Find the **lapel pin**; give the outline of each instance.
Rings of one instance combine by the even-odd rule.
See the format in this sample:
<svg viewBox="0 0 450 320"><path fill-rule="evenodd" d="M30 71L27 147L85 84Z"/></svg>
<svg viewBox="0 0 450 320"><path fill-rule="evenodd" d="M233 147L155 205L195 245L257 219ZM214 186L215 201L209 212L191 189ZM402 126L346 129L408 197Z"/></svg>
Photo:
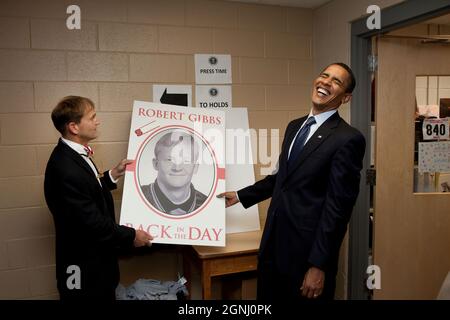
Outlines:
<svg viewBox="0 0 450 320"><path fill-rule="evenodd" d="M317 137L320 139L323 137L320 135Z"/></svg>

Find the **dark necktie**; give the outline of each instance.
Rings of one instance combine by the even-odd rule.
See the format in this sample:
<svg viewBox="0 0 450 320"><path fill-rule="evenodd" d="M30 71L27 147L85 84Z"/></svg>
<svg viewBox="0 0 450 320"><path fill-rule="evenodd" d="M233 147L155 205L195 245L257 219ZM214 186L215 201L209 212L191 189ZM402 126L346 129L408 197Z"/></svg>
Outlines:
<svg viewBox="0 0 450 320"><path fill-rule="evenodd" d="M288 161L288 165L292 164L299 155L302 149L309 134L311 125L315 124L316 122L315 117L311 117L307 119L305 124L300 130L296 137L289 156Z"/></svg>

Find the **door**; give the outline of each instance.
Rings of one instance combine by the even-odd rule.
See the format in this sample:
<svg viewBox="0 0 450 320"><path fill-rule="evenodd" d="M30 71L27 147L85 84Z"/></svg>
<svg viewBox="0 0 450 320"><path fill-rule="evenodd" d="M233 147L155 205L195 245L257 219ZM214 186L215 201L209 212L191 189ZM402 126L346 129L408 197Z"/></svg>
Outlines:
<svg viewBox="0 0 450 320"><path fill-rule="evenodd" d="M450 269L450 193L413 193L414 157L414 129L416 89L416 76L425 75L441 75L450 76L450 45L422 44L419 40L407 39L393 39L379 38L378 43L378 70L376 76L376 149L375 162L377 179L374 200L373 262L381 268L381 289L374 291L374 299L436 299L441 285Z"/></svg>

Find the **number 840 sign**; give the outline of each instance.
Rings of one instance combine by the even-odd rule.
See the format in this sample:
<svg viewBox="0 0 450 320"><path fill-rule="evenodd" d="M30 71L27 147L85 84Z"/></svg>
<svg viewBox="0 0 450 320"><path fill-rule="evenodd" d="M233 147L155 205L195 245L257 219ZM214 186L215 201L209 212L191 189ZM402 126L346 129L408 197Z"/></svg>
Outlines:
<svg viewBox="0 0 450 320"><path fill-rule="evenodd" d="M423 140L449 140L449 118L444 118L442 119L424 119L422 128L423 134Z"/></svg>

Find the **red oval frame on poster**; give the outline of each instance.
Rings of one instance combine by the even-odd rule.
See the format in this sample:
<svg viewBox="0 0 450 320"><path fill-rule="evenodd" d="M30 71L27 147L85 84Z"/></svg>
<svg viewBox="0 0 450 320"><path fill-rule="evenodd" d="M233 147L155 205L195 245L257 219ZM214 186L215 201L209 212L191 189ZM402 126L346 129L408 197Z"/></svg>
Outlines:
<svg viewBox="0 0 450 320"><path fill-rule="evenodd" d="M170 219L180 220L189 218L199 213L206 207L213 197L218 183L219 177L219 169L217 161L216 155L209 142L200 134L191 128L186 126L178 125L168 125L159 128L151 133L141 144L136 155L134 175L134 183L140 197L147 207L154 212L163 217ZM205 202L198 208L192 212L181 216L176 216L165 213L153 207L146 198L143 194L139 183L138 182L139 179L137 175L138 170L141 156L143 150L148 143L158 134L169 129L180 129L185 130L192 134L196 135L207 147L209 152L211 155L214 162L214 180L212 190L208 196Z"/></svg>

